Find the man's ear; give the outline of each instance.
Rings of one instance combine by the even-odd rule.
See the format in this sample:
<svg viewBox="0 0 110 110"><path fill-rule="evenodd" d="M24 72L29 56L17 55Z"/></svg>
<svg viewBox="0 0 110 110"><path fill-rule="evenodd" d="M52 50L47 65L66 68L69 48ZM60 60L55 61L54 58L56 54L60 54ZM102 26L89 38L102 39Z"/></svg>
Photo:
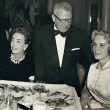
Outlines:
<svg viewBox="0 0 110 110"><path fill-rule="evenodd" d="M54 23L55 21L55 17L52 13L52 19Z"/></svg>

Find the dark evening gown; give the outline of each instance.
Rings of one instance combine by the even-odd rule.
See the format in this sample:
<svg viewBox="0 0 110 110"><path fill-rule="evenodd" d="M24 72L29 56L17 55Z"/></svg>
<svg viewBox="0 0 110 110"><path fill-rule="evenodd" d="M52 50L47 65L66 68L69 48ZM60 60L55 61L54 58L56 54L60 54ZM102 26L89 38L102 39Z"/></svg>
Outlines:
<svg viewBox="0 0 110 110"><path fill-rule="evenodd" d="M5 60L2 70L1 79L4 80L8 80L19 81L23 81L28 82L29 81L29 77L33 75L34 75L34 61L32 56L28 55L26 55L24 60L23 60L18 64L14 64L12 61L11 63L10 56L6 62Z"/></svg>

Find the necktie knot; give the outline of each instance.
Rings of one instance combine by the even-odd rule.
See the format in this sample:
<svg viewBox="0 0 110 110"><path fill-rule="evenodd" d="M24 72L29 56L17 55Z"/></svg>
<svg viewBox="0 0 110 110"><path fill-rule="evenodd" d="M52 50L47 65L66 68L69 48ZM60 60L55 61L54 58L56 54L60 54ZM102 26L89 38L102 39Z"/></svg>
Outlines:
<svg viewBox="0 0 110 110"><path fill-rule="evenodd" d="M63 37L66 37L67 36L67 32L61 32L57 30L54 30L54 34L55 36L59 34Z"/></svg>

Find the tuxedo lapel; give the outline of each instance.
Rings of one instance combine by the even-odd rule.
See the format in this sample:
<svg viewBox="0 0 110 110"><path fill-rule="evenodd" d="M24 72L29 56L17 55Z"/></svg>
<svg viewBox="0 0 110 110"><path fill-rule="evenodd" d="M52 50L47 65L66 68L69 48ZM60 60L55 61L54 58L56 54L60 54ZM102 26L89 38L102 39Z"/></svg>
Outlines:
<svg viewBox="0 0 110 110"><path fill-rule="evenodd" d="M52 57L52 61L55 67L59 67L60 65L59 64L59 60L57 50L56 42L54 34L54 30L50 31L52 32L49 37L50 39L51 44L50 47L51 50L48 51L51 51Z"/></svg>
<svg viewBox="0 0 110 110"><path fill-rule="evenodd" d="M65 46L63 58L62 64L62 68L66 65L64 64L68 64L66 63L68 60L69 55L70 57L70 50L71 46L70 41L70 37L68 33L68 36L66 38Z"/></svg>

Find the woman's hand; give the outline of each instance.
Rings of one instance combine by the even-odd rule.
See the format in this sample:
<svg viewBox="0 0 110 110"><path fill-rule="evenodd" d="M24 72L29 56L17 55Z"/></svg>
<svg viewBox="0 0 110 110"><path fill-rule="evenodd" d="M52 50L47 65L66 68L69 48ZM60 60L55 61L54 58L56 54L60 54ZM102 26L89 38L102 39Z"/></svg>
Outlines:
<svg viewBox="0 0 110 110"><path fill-rule="evenodd" d="M90 100L88 95L85 91L84 93L82 93L80 101L81 101L81 103L82 109L83 107L84 109L87 104L88 108L91 108L90 105L91 100Z"/></svg>

